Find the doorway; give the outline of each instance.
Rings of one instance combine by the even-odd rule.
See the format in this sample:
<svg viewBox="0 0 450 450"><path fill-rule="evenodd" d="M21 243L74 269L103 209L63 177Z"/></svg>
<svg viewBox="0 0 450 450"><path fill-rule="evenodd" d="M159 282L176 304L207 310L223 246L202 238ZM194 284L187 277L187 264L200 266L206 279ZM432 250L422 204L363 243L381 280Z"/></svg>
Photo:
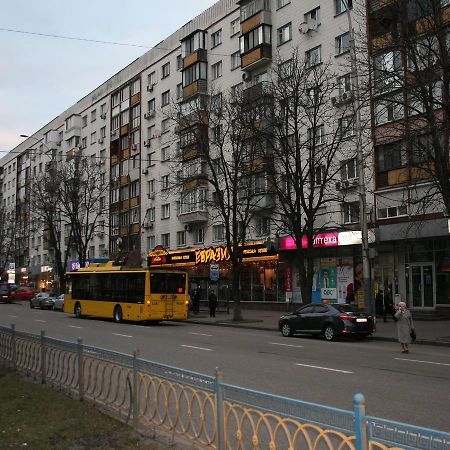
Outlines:
<svg viewBox="0 0 450 450"><path fill-rule="evenodd" d="M434 263L416 263L414 264L408 264L405 266L406 284L408 303L411 308L434 308L435 304L435 282Z"/></svg>

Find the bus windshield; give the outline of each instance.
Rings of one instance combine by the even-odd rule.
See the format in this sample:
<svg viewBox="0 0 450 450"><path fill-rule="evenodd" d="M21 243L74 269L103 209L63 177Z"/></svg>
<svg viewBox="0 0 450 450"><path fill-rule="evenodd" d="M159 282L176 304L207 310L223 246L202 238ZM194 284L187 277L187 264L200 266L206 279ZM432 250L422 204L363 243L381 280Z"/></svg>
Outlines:
<svg viewBox="0 0 450 450"><path fill-rule="evenodd" d="M186 273L162 273L154 272L150 274L150 292L154 294L184 294L186 286Z"/></svg>

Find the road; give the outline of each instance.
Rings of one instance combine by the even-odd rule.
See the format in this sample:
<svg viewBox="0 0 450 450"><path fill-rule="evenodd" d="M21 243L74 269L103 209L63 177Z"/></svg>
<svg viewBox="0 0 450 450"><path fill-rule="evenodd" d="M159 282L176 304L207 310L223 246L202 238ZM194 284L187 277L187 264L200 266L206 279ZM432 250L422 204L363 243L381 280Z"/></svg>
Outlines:
<svg viewBox="0 0 450 450"><path fill-rule="evenodd" d="M45 328L47 336L72 341L81 336L84 343L129 354L137 348L142 358L213 376L216 366L223 370L225 382L274 394L350 410L354 393L361 392L366 396L367 414L445 431L450 431L449 407L450 403L450 351L447 347L414 346L410 354L401 354L397 343L374 341L346 341L326 342L320 339L305 337L283 338L278 332L241 329L185 323L164 323L159 325L116 323L107 320L89 319L78 319L60 312L33 310L25 304L0 304L0 326L9 326L14 322L17 330L38 334Z"/></svg>

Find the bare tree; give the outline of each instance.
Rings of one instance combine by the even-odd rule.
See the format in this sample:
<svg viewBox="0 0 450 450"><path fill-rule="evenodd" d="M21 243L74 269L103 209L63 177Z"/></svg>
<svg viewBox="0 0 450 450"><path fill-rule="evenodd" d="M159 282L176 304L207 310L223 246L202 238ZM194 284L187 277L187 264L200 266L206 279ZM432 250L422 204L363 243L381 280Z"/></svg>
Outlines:
<svg viewBox="0 0 450 450"><path fill-rule="evenodd" d="M2 218L0 221L0 276L2 276L6 270L7 266L10 261L14 260L15 241L16 231L16 224L14 210L9 211L2 205L0 205L0 217Z"/></svg>

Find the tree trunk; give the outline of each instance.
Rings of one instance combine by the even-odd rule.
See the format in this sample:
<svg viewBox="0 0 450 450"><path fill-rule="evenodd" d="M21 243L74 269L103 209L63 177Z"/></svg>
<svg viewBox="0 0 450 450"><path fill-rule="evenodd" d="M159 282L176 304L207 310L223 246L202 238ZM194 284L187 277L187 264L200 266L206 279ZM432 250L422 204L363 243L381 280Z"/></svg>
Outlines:
<svg viewBox="0 0 450 450"><path fill-rule="evenodd" d="M233 316L233 321L242 321L243 319L241 308L240 299L240 280L241 264L238 258L234 259L233 257L232 262L232 294L234 303Z"/></svg>

